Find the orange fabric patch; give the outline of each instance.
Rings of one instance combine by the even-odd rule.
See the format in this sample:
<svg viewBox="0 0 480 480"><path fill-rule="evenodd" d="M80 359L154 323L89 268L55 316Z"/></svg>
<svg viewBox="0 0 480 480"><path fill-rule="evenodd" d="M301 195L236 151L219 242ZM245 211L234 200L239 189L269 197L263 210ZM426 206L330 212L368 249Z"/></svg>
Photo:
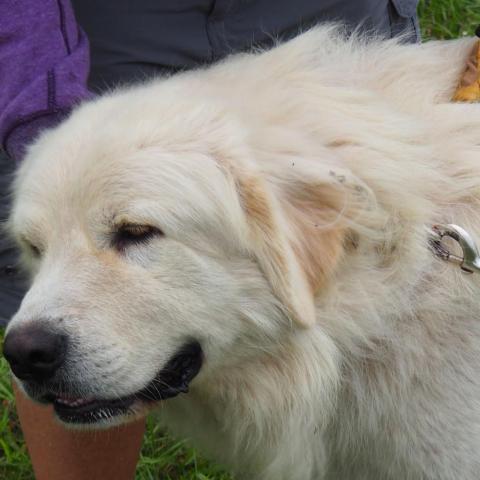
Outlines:
<svg viewBox="0 0 480 480"><path fill-rule="evenodd" d="M453 97L453 101L462 102L480 102L480 41L478 41L473 49L471 54L468 59L466 69L462 76L458 87Z"/></svg>

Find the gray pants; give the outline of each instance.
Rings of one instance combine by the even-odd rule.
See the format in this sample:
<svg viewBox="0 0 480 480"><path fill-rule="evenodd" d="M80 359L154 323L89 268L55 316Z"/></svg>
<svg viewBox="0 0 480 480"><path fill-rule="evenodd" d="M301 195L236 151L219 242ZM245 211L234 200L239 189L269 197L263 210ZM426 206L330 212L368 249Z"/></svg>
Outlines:
<svg viewBox="0 0 480 480"><path fill-rule="evenodd" d="M403 34L406 41L416 41L420 38L416 13L417 0L189 0L183 3L176 0L164 0L160 1L144 0L72 0L77 19L89 38L91 50L91 63L90 88L96 91L156 75L194 68L216 61L232 53L247 50L253 46L266 47L273 45L275 38L285 40L318 23L328 21L340 21L346 24L348 32L358 28L369 33L375 33L387 38Z"/></svg>
<svg viewBox="0 0 480 480"><path fill-rule="evenodd" d="M90 88L97 91L123 83L129 83L145 76L191 68L217 60L230 53L247 49L252 43L265 46L277 35L284 39L292 37L301 29L322 21L342 20L353 29L360 25L362 29L389 37L404 34L407 41L416 42L420 37L415 11L418 0L285 0L191 0L189 9L179 9L177 0L164 0L158 3L147 0L102 0L73 0L78 21L87 33L90 40L92 61ZM0 230L0 325L5 324L18 308L26 290L26 282L17 267L18 260L15 248ZM9 206L9 187L14 165L7 157L0 152L0 223L7 217Z"/></svg>

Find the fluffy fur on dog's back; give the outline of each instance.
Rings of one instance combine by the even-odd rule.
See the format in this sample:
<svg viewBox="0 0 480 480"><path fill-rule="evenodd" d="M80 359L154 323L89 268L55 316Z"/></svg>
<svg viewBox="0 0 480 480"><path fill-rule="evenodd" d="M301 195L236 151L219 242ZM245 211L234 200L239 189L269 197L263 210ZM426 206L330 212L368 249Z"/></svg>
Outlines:
<svg viewBox="0 0 480 480"><path fill-rule="evenodd" d="M449 103L473 41L467 40L407 46L391 41L345 40L334 26L315 29L266 53L236 56L216 66L115 93L81 107L61 127L44 135L31 150L17 178L12 231L47 252L43 260L28 260L37 273L32 288L9 328L38 316L65 317L66 330L79 341L76 356L89 359L81 378L83 392L121 396L142 387L174 348L181 333L201 340L206 363L187 394L164 402L160 416L175 434L191 438L196 445L246 479L476 480L480 465L480 280L434 258L428 247L428 230L436 223L457 223L480 239L480 106ZM159 224L166 236L123 257L110 252L103 237L107 218L130 215L131 204L142 222ZM110 382L104 381L92 345L125 368ZM120 356L110 341L111 335L124 347Z"/></svg>

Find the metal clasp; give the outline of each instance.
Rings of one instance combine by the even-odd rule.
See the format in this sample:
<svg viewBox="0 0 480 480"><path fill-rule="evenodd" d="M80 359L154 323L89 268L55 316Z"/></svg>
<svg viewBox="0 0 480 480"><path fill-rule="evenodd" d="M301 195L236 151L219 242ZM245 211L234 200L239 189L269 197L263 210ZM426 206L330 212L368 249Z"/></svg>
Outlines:
<svg viewBox="0 0 480 480"><path fill-rule="evenodd" d="M476 244L468 232L459 226L454 224L446 225L433 225L432 230L433 235L430 240L430 246L434 254L444 260L459 265L463 272L469 273L480 272L480 255ZM456 241L462 250L463 256L461 257L449 251L442 241L443 237L449 237Z"/></svg>

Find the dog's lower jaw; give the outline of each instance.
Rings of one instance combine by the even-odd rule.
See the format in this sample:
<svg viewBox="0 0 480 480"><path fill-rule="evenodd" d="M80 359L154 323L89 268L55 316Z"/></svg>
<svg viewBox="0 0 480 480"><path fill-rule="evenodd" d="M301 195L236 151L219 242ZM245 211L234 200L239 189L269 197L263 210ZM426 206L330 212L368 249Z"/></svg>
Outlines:
<svg viewBox="0 0 480 480"><path fill-rule="evenodd" d="M158 405L150 405L139 403L137 404L133 404L129 409L127 413L110 416L107 415L103 417L99 416L95 421L89 422L73 422L67 421L61 417L54 411L55 419L68 430L79 431L95 431L106 430L128 424L144 418Z"/></svg>

